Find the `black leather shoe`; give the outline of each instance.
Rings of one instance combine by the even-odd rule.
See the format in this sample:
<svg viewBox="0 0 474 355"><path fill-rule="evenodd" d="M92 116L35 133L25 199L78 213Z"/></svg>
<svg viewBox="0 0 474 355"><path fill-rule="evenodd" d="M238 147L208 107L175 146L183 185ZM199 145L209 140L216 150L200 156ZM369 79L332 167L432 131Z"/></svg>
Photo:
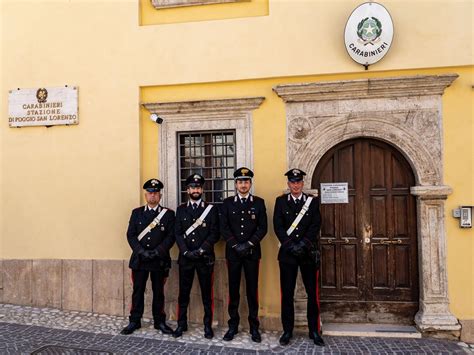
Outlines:
<svg viewBox="0 0 474 355"><path fill-rule="evenodd" d="M179 337L181 337L183 333L184 332L188 330L188 326L186 325L183 326L179 325L173 333L172 336L176 338Z"/></svg>
<svg viewBox="0 0 474 355"><path fill-rule="evenodd" d="M292 337L292 333L290 332L284 332L280 338L279 341L280 345L285 346L289 344L290 340Z"/></svg>
<svg viewBox="0 0 474 355"><path fill-rule="evenodd" d="M161 331L164 334L173 334L173 330L164 322L160 323L156 324L154 324L154 328Z"/></svg>
<svg viewBox="0 0 474 355"><path fill-rule="evenodd" d="M223 338L224 341L231 341L238 332L238 330L234 328L229 328L229 329L225 334Z"/></svg>
<svg viewBox="0 0 474 355"><path fill-rule="evenodd" d="M310 332L309 334L309 338L312 339L313 339L315 345L321 346L325 346L325 343L323 339L319 334L319 333L315 331L316 332Z"/></svg>
<svg viewBox="0 0 474 355"><path fill-rule="evenodd" d="M120 334L127 335L131 334L136 330L142 327L140 322L129 322L129 324L124 328L122 330L120 333Z"/></svg>
<svg viewBox="0 0 474 355"><path fill-rule="evenodd" d="M212 339L214 337L214 333L212 327L210 326L205 326L204 329L204 337L207 339Z"/></svg>
<svg viewBox="0 0 474 355"><path fill-rule="evenodd" d="M259 343L261 342L261 335L258 329L251 329L250 332L251 337L252 341Z"/></svg>

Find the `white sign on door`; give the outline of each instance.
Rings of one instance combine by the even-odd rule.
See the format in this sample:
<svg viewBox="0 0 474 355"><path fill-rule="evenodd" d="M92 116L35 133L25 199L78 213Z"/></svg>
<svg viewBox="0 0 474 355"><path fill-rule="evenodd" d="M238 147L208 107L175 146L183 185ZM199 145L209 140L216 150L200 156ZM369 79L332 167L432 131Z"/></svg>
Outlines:
<svg viewBox="0 0 474 355"><path fill-rule="evenodd" d="M346 182L344 183L321 183L321 204L348 203L348 183Z"/></svg>

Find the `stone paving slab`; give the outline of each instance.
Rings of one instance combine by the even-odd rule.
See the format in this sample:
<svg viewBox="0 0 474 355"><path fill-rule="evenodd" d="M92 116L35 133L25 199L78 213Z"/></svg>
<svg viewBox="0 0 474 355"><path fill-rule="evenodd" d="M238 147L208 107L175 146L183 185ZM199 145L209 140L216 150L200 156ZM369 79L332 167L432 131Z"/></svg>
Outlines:
<svg viewBox="0 0 474 355"><path fill-rule="evenodd" d="M309 338L296 335L288 347L281 347L278 343L279 334L275 332L264 332L260 344L252 343L247 332L240 332L232 342L221 341L226 329L215 329L216 337L212 340L203 339L202 325L190 325L189 331L181 338L176 339L159 333L153 328L149 320L144 320L143 328L129 336L119 335L120 329L127 324L127 318L83 312L59 311L61 310L0 304L0 354L30 354L34 352L42 354L98 354L102 353L127 354L282 354L413 354L457 354L474 353L473 349L466 344L436 339L414 339L343 337L325 336L326 347L316 347Z"/></svg>

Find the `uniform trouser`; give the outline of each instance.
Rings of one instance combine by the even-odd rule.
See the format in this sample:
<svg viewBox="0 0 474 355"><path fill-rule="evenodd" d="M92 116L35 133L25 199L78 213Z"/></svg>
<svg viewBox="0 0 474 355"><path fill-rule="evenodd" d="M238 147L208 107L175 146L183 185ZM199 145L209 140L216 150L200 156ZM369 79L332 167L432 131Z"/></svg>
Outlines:
<svg viewBox="0 0 474 355"><path fill-rule="evenodd" d="M155 324L165 322L166 318L166 315L164 311L164 285L166 281L166 277L162 271L132 270L133 293L132 294L132 303L129 320L135 322L139 322L143 316L144 308L144 295L149 274L151 281L153 294L152 307L152 313Z"/></svg>
<svg viewBox="0 0 474 355"><path fill-rule="evenodd" d="M230 318L228 322L229 328L233 328L237 329L239 324L240 318L238 310L240 298L240 284L242 267L244 269L246 284L246 293L249 311L249 315L248 318L250 329L259 329L258 310L259 306L258 299L258 286L259 260L254 260L242 259L238 261L227 261L229 286L229 299L228 310Z"/></svg>
<svg viewBox="0 0 474 355"><path fill-rule="evenodd" d="M179 285L178 308L178 326L183 326L187 325L187 312L190 299L190 295L195 272L197 273L201 291L201 296L204 309L204 316L203 321L205 326L211 326L213 317L213 265L207 265L204 263L193 263L188 265L179 265Z"/></svg>
<svg viewBox="0 0 474 355"><path fill-rule="evenodd" d="M298 270L300 268L303 281L307 295L307 312L308 328L310 332L316 331L320 332L320 311L319 307L318 270L314 264L292 264L280 262L280 277L281 299L281 313L283 328L284 332L292 332L294 327L294 293Z"/></svg>

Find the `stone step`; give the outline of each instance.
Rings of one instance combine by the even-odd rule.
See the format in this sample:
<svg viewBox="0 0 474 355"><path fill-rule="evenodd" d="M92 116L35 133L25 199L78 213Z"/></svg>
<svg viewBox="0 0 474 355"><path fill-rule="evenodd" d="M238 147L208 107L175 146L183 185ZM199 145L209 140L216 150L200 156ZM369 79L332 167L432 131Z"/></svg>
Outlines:
<svg viewBox="0 0 474 355"><path fill-rule="evenodd" d="M421 338L422 336L420 332L413 326L390 324L364 324L342 323L323 323L323 335L340 336L376 337L405 338Z"/></svg>

